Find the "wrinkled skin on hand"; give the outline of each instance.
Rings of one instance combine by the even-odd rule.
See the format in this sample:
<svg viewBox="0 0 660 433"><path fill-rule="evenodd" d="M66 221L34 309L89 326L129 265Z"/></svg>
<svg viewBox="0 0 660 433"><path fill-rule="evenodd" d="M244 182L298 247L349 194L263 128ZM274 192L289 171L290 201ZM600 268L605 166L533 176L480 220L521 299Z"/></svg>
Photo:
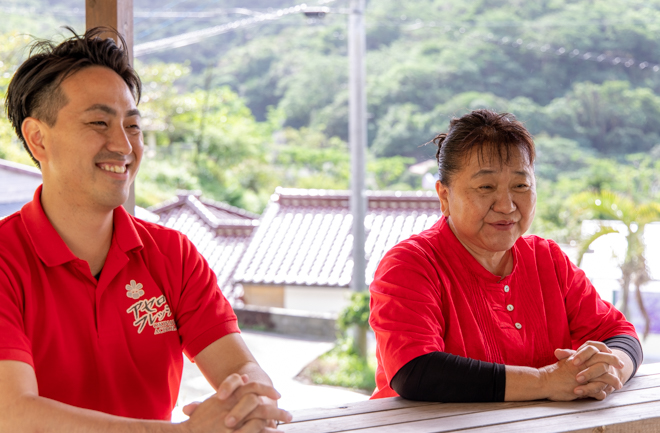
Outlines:
<svg viewBox="0 0 660 433"><path fill-rule="evenodd" d="M566 349L557 349L554 354L558 359L557 363L542 368L541 372L546 378L546 385L551 391L550 400L568 401L580 398L593 398L601 401L615 390L622 389L623 381L621 370L625 364L602 342L588 341L576 350Z"/></svg>

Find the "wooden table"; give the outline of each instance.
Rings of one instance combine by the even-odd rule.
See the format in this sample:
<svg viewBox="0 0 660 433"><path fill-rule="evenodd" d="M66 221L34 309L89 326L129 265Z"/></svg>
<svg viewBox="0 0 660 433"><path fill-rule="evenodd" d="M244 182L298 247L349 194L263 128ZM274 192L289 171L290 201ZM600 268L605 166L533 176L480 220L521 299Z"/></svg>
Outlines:
<svg viewBox="0 0 660 433"><path fill-rule="evenodd" d="M392 398L354 403L336 407L293 411L294 422L278 427L285 432L326 433L335 432L386 433L390 432L403 433L467 432L474 433L527 433L582 432L587 433L608 432L627 433L631 432L660 433L660 363L643 365L635 377L626 384L623 389L614 393L602 402L590 399L570 402L539 401L507 403L435 403L407 401L400 398Z"/></svg>

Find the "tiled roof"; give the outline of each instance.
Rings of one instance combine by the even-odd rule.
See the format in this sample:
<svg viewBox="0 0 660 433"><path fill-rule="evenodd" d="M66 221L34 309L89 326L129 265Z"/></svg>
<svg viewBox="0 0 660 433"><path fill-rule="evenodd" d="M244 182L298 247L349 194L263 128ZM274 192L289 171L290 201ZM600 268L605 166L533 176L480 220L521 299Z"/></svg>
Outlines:
<svg viewBox="0 0 660 433"><path fill-rule="evenodd" d="M349 192L332 190L306 190L277 188L234 274L234 283L249 284L310 286L350 287L352 275L352 216L349 210ZM435 192L425 191L407 192L376 191L368 193L368 209L365 221L366 235L365 250L367 263L366 272L366 285L372 281L377 266L383 255L398 242L431 226L440 217L440 206Z"/></svg>
<svg viewBox="0 0 660 433"><path fill-rule="evenodd" d="M206 260L217 276L219 285L226 297L231 300L234 295L229 284L229 279L245 249L247 242L255 227L259 224L257 215L226 204L200 198L198 192L183 191L178 193L176 198L150 208L149 210L160 216L159 224L180 231L188 237Z"/></svg>

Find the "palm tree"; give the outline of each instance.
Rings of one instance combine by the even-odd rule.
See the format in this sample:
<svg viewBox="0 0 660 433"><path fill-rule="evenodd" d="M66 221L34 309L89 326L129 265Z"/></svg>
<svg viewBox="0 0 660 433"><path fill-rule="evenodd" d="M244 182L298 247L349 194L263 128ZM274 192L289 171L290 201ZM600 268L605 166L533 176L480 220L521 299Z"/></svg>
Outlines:
<svg viewBox="0 0 660 433"><path fill-rule="evenodd" d="M627 248L623 262L620 266L622 274L621 283L622 295L618 308L627 317L629 317L629 298L631 283L635 288L635 298L645 322L644 333L644 339L648 335L650 328L650 320L642 298L641 286L650 280L645 257L645 245L642 237L646 224L660 220L660 202L639 203L627 196L607 190L603 190L599 192L585 192L574 196L572 201L583 211L591 213L595 218L605 220L617 220L624 224L628 230L620 232L626 236ZM599 231L583 241L580 245L578 252L578 264L582 261L584 255L595 240L607 234L619 232L613 228L601 226Z"/></svg>

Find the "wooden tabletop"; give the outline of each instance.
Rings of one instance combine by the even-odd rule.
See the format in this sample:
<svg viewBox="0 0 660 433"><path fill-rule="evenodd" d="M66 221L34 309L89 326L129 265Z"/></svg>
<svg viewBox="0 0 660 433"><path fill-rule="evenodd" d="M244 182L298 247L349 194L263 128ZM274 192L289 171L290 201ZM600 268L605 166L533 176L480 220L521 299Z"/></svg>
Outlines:
<svg viewBox="0 0 660 433"><path fill-rule="evenodd" d="M651 433L660 433L660 363L641 365L636 376L627 383L622 390L615 392L603 401L590 399L567 402L536 401L528 402L494 403L434 403L409 401L399 398L391 398L358 402L335 407L302 410L293 412L294 422L278 427L288 433L328 433L332 432L389 433L428 433L443 432L498 433L540 433L569 432L592 433L607 432L626 433L630 432Z"/></svg>

